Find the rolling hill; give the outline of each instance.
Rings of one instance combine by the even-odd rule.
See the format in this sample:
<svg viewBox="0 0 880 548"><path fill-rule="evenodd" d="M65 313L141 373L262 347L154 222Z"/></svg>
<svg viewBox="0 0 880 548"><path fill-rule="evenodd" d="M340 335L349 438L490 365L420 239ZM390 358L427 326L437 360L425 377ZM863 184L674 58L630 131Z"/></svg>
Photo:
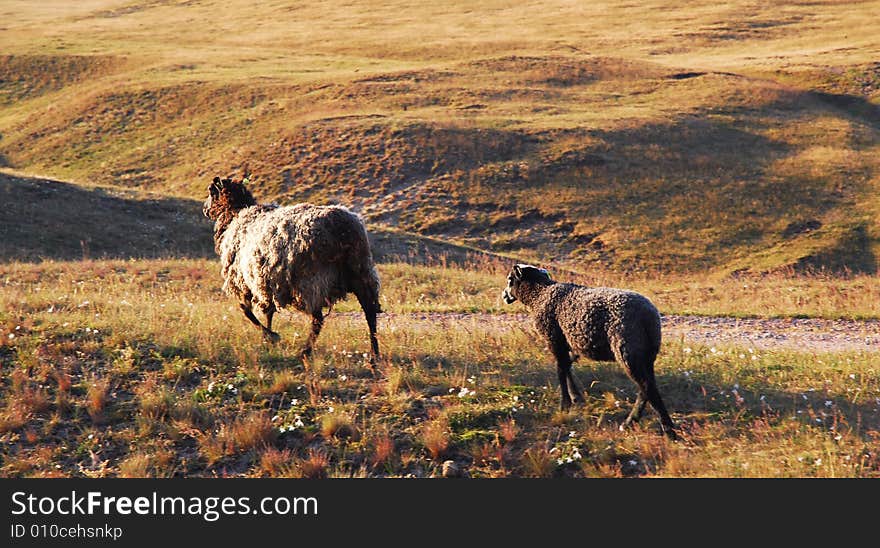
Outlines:
<svg viewBox="0 0 880 548"><path fill-rule="evenodd" d="M742 1L722 4L683 2L670 9L661 2L576 4L546 0L527 4L446 2L434 5L366 2L308 2L119 1L6 3L0 45L0 164L15 174L35 174L70 181L81 190L61 190L94 197L98 186L139 201L147 195L194 213L212 176L251 174L262 200L342 202L360 211L376 231L534 261L551 261L575 270L716 274L811 269L875 273L880 236L878 188L880 49L877 2L809 2L777 7ZM174 228L198 236L205 231L196 219ZM30 236L9 230L10 250Z"/></svg>

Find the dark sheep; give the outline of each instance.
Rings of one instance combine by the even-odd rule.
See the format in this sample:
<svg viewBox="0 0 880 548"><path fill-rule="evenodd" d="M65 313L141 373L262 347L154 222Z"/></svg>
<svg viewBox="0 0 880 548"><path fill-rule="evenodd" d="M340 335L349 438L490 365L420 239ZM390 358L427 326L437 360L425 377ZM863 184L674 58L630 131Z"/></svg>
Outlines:
<svg viewBox="0 0 880 548"><path fill-rule="evenodd" d="M277 342L281 337L271 329L273 315L278 310L288 306L310 315L312 319L311 333L302 351L302 357L308 357L324 323L323 307L330 307L349 293L354 293L365 314L369 329L373 366L380 355L376 333L377 315L380 311L379 296L380 285L364 224L359 216L343 206L320 206L304 203L289 206L259 205L243 183L217 177L209 187L209 195L203 206L203 214L214 222L215 249L220 257L225 292L239 301L240 307L247 319L260 328L266 341ZM254 314L255 307L265 316L265 327Z"/></svg>
<svg viewBox="0 0 880 548"><path fill-rule="evenodd" d="M661 322L658 310L647 298L635 292L611 288L590 288L574 284L553 282L546 270L529 265L516 264L507 277L508 284L502 294L504 301L509 304L519 300L529 309L539 333L544 336L556 360L561 393L561 406L563 410L570 408L572 401L584 403L583 390L572 373L572 363L579 354L597 361L616 361L623 365L628 375L638 387L638 395L634 407L620 429L638 420L648 401L660 416L663 431L668 437L675 438L674 425L658 392L654 372L654 363L661 344Z"/></svg>

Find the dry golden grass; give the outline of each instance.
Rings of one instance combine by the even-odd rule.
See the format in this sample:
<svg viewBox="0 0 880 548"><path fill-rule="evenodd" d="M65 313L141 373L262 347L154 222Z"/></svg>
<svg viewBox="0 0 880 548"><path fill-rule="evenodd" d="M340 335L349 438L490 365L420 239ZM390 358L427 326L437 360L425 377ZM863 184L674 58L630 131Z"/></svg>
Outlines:
<svg viewBox="0 0 880 548"><path fill-rule="evenodd" d="M432 459L436 460L445 456L449 447L449 426L446 420L442 418L439 418L426 422L422 428L421 439L422 443Z"/></svg>
<svg viewBox="0 0 880 548"><path fill-rule="evenodd" d="M741 1L723 3L573 3L550 0L520 5L449 2L429 6L412 1L387 5L373 0L254 6L237 0L221 6L135 2L51 3L52 9L21 2L6 10L0 44L9 55L1 59L0 164L77 181L81 185L105 184L137 202L144 188L200 200L212 175L252 171L259 197L281 200L341 201L360 209L371 222L529 260L557 259L582 270L594 265L641 272L764 272L784 267L876 272L879 243L877 75L878 26L871 14L878 2L810 2L782 6ZM153 225L159 237L140 238L137 227L112 233L131 235L130 253L155 257L162 249L205 254L192 220L176 218L177 231ZM112 239L96 236L73 246L51 245L57 253L112 254ZM34 217L24 205L9 209L13 257L33 252L15 240L31 232L10 219ZM73 200L57 210L87 216L98 209L74 206ZM104 200L109 209L133 204ZM194 29L193 20L212 22Z"/></svg>
<svg viewBox="0 0 880 548"><path fill-rule="evenodd" d="M254 4L238 0L222 3L9 1L0 8L0 167L72 180L70 186L3 174L0 258L84 260L0 264L0 393L0 476L273 476L436 476L441 459L455 459L471 477L714 476L876 477L880 474L877 353L824 354L701 346L666 340L658 365L660 388L683 432L681 444L662 438L652 414L627 433L616 431L634 397L631 384L615 364L577 364L590 394L585 407L561 414L550 359L529 332L488 316L415 322L405 313L514 311L498 299L506 271L515 259L539 262L561 280L632 288L647 294L664 313L880 319L878 160L878 29L876 1L778 4L681 2L505 3L327 2ZM307 327L301 317L280 315L281 344L268 348L221 291L207 223L199 220L199 203L211 176L252 172L260 200L343 202L361 211L380 240L376 251L405 260L383 264L382 373L373 379L362 357L367 348L362 318L333 314L309 364L295 358ZM424 247L450 250L450 261L425 259ZM190 259L114 261L104 257L181 257ZM350 300L335 311L358 310Z"/></svg>

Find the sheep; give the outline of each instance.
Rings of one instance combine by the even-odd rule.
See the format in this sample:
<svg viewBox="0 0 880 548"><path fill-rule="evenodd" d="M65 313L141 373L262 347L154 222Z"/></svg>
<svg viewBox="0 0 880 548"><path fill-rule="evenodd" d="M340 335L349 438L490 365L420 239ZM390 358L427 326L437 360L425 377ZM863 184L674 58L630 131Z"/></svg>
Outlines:
<svg viewBox="0 0 880 548"><path fill-rule="evenodd" d="M381 312L379 300L380 281L374 263L366 229L360 217L345 207L336 205L324 206L303 203L287 206L258 204L244 183L215 177L208 189L209 195L203 205L203 215L214 222L215 250L220 257L224 292L239 301L239 305L246 318L260 329L265 340L274 343L281 339L272 329L272 319L276 311L289 306L311 316L311 332L300 355L304 360L310 356L325 319L323 310L354 292L366 317L372 353L371 367L375 368L380 353L376 332L377 313ZM255 307L266 317L264 326L254 314Z"/></svg>
<svg viewBox="0 0 880 548"><path fill-rule="evenodd" d="M529 309L538 331L545 339L556 361L561 393L561 409L568 410L573 400L580 404L584 403L583 390L572 372L572 362L581 354L598 361L616 361L624 366L628 375L638 387L638 395L634 407L620 428L624 429L639 418L648 401L659 415L664 433L671 438L675 438L675 426L666 409L657 388L654 372L654 362L661 345L661 319L656 307L645 297L632 291L610 288L590 288L574 284L554 282L546 270L525 264L516 264L509 274L501 297L508 305L519 300Z"/></svg>

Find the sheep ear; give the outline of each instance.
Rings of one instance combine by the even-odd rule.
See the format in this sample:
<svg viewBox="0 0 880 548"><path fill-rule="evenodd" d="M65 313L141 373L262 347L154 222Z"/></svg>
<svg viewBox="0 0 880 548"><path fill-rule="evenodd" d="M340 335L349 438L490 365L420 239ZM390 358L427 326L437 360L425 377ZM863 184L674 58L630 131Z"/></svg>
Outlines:
<svg viewBox="0 0 880 548"><path fill-rule="evenodd" d="M516 279L522 279L522 270L519 264L518 264L514 266L514 275Z"/></svg>
<svg viewBox="0 0 880 548"><path fill-rule="evenodd" d="M220 191L222 188L222 183L219 177L215 177L212 183L209 188L209 192L212 197L216 197L220 195Z"/></svg>

